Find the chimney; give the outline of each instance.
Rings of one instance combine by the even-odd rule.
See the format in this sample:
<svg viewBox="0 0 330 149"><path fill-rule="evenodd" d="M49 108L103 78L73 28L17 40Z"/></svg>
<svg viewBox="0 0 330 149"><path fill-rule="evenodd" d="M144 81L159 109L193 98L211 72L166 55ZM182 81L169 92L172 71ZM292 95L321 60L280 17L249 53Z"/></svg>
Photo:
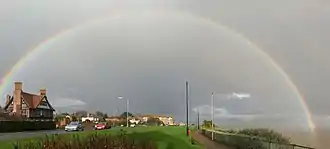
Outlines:
<svg viewBox="0 0 330 149"><path fill-rule="evenodd" d="M41 95L45 96L46 94L46 90L47 89L44 88L40 89L40 95Z"/></svg>
<svg viewBox="0 0 330 149"><path fill-rule="evenodd" d="M14 103L13 112L20 115L21 113L21 96L23 83L21 82L15 82L14 86L13 101Z"/></svg>
<svg viewBox="0 0 330 149"><path fill-rule="evenodd" d="M22 82L15 82L15 84L14 89L17 90L22 90L22 84L23 86Z"/></svg>

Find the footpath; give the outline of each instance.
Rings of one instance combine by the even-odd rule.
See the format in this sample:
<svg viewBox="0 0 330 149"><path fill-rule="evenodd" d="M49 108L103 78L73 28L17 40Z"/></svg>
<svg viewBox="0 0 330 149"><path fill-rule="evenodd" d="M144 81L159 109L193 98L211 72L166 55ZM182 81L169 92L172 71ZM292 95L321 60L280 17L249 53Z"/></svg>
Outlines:
<svg viewBox="0 0 330 149"><path fill-rule="evenodd" d="M228 147L217 142L213 141L200 133L199 131L194 131L193 133L192 131L191 137L195 140L201 144L207 149L232 149Z"/></svg>

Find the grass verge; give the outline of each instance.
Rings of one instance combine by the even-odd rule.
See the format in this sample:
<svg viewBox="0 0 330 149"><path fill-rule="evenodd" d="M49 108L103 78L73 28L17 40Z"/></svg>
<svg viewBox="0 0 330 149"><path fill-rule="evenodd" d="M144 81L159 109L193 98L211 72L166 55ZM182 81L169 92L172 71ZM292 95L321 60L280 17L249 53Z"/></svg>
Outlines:
<svg viewBox="0 0 330 149"><path fill-rule="evenodd" d="M155 142L158 149L203 149L199 144L192 144L190 138L185 135L185 127L137 127L135 128L124 128L127 132L127 137L137 142L143 142L150 141ZM75 135L80 137L78 138L83 138L98 133L98 135L117 134L121 129L110 129L112 130L96 131L91 131L72 133L67 133L58 135L68 140L74 140ZM0 142L0 149L13 149L13 143L17 142L20 144L26 144L29 142L39 142L43 139L45 139L45 136L41 137L37 137L17 140L13 140L4 142Z"/></svg>

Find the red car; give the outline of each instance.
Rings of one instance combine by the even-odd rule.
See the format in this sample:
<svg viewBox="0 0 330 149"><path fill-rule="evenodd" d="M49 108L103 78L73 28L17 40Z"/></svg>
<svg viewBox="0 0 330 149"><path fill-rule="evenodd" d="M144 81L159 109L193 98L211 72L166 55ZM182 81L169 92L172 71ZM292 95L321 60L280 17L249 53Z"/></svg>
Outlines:
<svg viewBox="0 0 330 149"><path fill-rule="evenodd" d="M108 125L106 124L108 123L102 122L95 125L95 130L99 130L108 129L111 127Z"/></svg>

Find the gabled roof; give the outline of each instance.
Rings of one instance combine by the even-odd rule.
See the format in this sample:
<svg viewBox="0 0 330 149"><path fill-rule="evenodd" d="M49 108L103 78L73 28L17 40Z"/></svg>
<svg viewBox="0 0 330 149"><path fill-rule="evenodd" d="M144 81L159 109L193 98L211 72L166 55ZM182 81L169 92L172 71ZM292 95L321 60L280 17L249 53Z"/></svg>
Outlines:
<svg viewBox="0 0 330 149"><path fill-rule="evenodd" d="M25 92L22 89L21 94L21 98L25 99L24 100L31 109L36 109L43 99L45 99L51 109L54 110L54 109L50 104L48 101L47 96L43 96L29 93ZM7 109L9 105L13 102L13 97L12 95L9 102L5 107L5 109Z"/></svg>
<svg viewBox="0 0 330 149"><path fill-rule="evenodd" d="M4 110L6 110L12 102L13 100L13 96L11 96L8 103L7 102L4 108Z"/></svg>

